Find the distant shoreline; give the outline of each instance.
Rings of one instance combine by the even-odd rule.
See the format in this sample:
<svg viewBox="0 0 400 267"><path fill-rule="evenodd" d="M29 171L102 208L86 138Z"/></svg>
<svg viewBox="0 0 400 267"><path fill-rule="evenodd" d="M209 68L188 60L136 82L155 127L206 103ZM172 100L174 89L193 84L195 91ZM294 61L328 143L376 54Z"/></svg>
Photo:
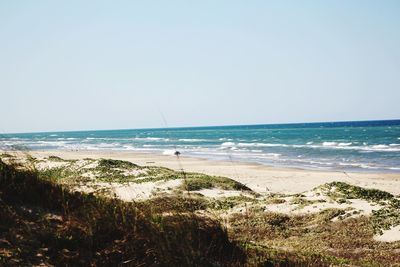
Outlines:
<svg viewBox="0 0 400 267"><path fill-rule="evenodd" d="M235 165L246 165L263 166L267 168L279 169L288 170L297 170L317 172L333 172L348 173L383 174L387 174L400 175L400 166L398 171L394 170L372 169L365 169L359 168L350 170L350 169L329 168L325 168L307 167L299 165L288 165L268 163L259 162L237 158L230 158L232 159L212 157L205 155L204 156L189 154L185 153L180 155L180 158L188 158L207 161L214 162L228 162ZM71 150L63 149L37 150L25 150L20 150L29 153L52 153L57 154L67 152L67 153L102 154L121 154L144 155L151 155L157 157L173 156L172 152L167 154L163 151L144 151L108 150L104 149L94 150L76 149L78 150L69 149ZM4 150L0 149L0 151L11 152L14 150Z"/></svg>
<svg viewBox="0 0 400 267"><path fill-rule="evenodd" d="M333 170L351 172L386 173L400 173L400 120L393 121L377 121L343 122L296 124L256 125L180 128L172 128L141 130L120 130L96 131L12 134L0 136L0 149L7 150L19 149L38 150L118 151L172 154L178 149L182 155L213 160L221 160L257 163L269 166L276 166L284 168L299 168L309 170Z"/></svg>

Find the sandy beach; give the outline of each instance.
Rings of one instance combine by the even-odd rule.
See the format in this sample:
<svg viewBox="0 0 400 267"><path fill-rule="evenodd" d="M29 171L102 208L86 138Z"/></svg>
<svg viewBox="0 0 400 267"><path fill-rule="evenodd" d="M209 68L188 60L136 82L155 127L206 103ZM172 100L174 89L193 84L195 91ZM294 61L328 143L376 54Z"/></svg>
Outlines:
<svg viewBox="0 0 400 267"><path fill-rule="evenodd" d="M232 179L244 184L256 192L261 193L280 193L289 194L305 192L323 184L335 181L340 181L367 188L374 188L389 192L396 195L400 194L400 173L349 172L345 173L340 171L330 171L308 170L293 168L283 168L250 163L209 160L184 156L180 156L179 162L176 156L146 153L138 153L118 151L67 151L53 150L51 151L34 151L30 152L34 157L43 158L52 155L66 159L101 158L125 160L139 165L156 166L161 166L176 170L183 169L188 172L198 172L211 175L224 176Z"/></svg>

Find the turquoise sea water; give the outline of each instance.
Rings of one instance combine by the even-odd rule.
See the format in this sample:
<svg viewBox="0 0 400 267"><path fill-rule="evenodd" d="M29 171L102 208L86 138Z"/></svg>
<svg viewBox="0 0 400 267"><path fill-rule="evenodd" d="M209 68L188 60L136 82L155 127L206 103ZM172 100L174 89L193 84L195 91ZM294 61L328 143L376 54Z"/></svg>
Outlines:
<svg viewBox="0 0 400 267"><path fill-rule="evenodd" d="M400 172L400 120L384 121L343 122L321 123L257 125L181 128L90 131L13 134L4 134L0 136L0 148L4 149L61 150L114 150L151 152L167 154L173 154L175 149L186 155L214 159L229 159L241 161L247 161L270 165L320 169L334 169L339 170Z"/></svg>

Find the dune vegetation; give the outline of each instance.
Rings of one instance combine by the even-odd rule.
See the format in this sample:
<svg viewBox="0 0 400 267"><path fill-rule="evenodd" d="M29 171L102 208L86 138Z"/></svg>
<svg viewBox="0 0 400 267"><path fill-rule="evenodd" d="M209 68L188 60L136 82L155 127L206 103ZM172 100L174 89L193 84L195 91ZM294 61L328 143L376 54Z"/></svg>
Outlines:
<svg viewBox="0 0 400 267"><path fill-rule="evenodd" d="M105 159L66 160L58 157L39 159L27 156L23 159L7 154L2 154L0 164L0 265L14 266L29 265L58 266L295 266L400 266L400 242L378 242L375 237L387 230L400 225L399 198L383 191L363 188L339 182L322 185L309 192L293 195L272 194L262 195L256 193L246 186L228 178L195 173L184 173L160 167L140 166L130 162ZM134 194L128 201L123 199L127 188L134 190L151 188L145 198Z"/></svg>

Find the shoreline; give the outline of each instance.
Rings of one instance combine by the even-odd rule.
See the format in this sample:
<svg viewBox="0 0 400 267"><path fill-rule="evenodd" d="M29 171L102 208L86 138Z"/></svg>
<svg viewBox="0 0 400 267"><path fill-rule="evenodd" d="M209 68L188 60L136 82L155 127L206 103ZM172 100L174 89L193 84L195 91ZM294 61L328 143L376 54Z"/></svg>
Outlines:
<svg viewBox="0 0 400 267"><path fill-rule="evenodd" d="M185 172L197 172L217 176L222 176L230 178L244 184L257 193L271 193L294 194L301 193L310 190L323 184L335 181L340 181L367 188L374 188L386 191L396 195L400 195L400 173L360 172L350 172L327 170L311 170L298 168L274 166L268 166L264 164L234 161L214 160L188 156L181 156L179 162L176 157L177 156L157 154L156 153L100 150L93 151L89 150L71 151L61 150L40 150L35 151L25 151L36 157L43 158L52 155L66 159L101 158L105 158L129 161L141 165L166 167L175 170L181 170L181 165ZM2 151L8 153L17 152L19 151Z"/></svg>

